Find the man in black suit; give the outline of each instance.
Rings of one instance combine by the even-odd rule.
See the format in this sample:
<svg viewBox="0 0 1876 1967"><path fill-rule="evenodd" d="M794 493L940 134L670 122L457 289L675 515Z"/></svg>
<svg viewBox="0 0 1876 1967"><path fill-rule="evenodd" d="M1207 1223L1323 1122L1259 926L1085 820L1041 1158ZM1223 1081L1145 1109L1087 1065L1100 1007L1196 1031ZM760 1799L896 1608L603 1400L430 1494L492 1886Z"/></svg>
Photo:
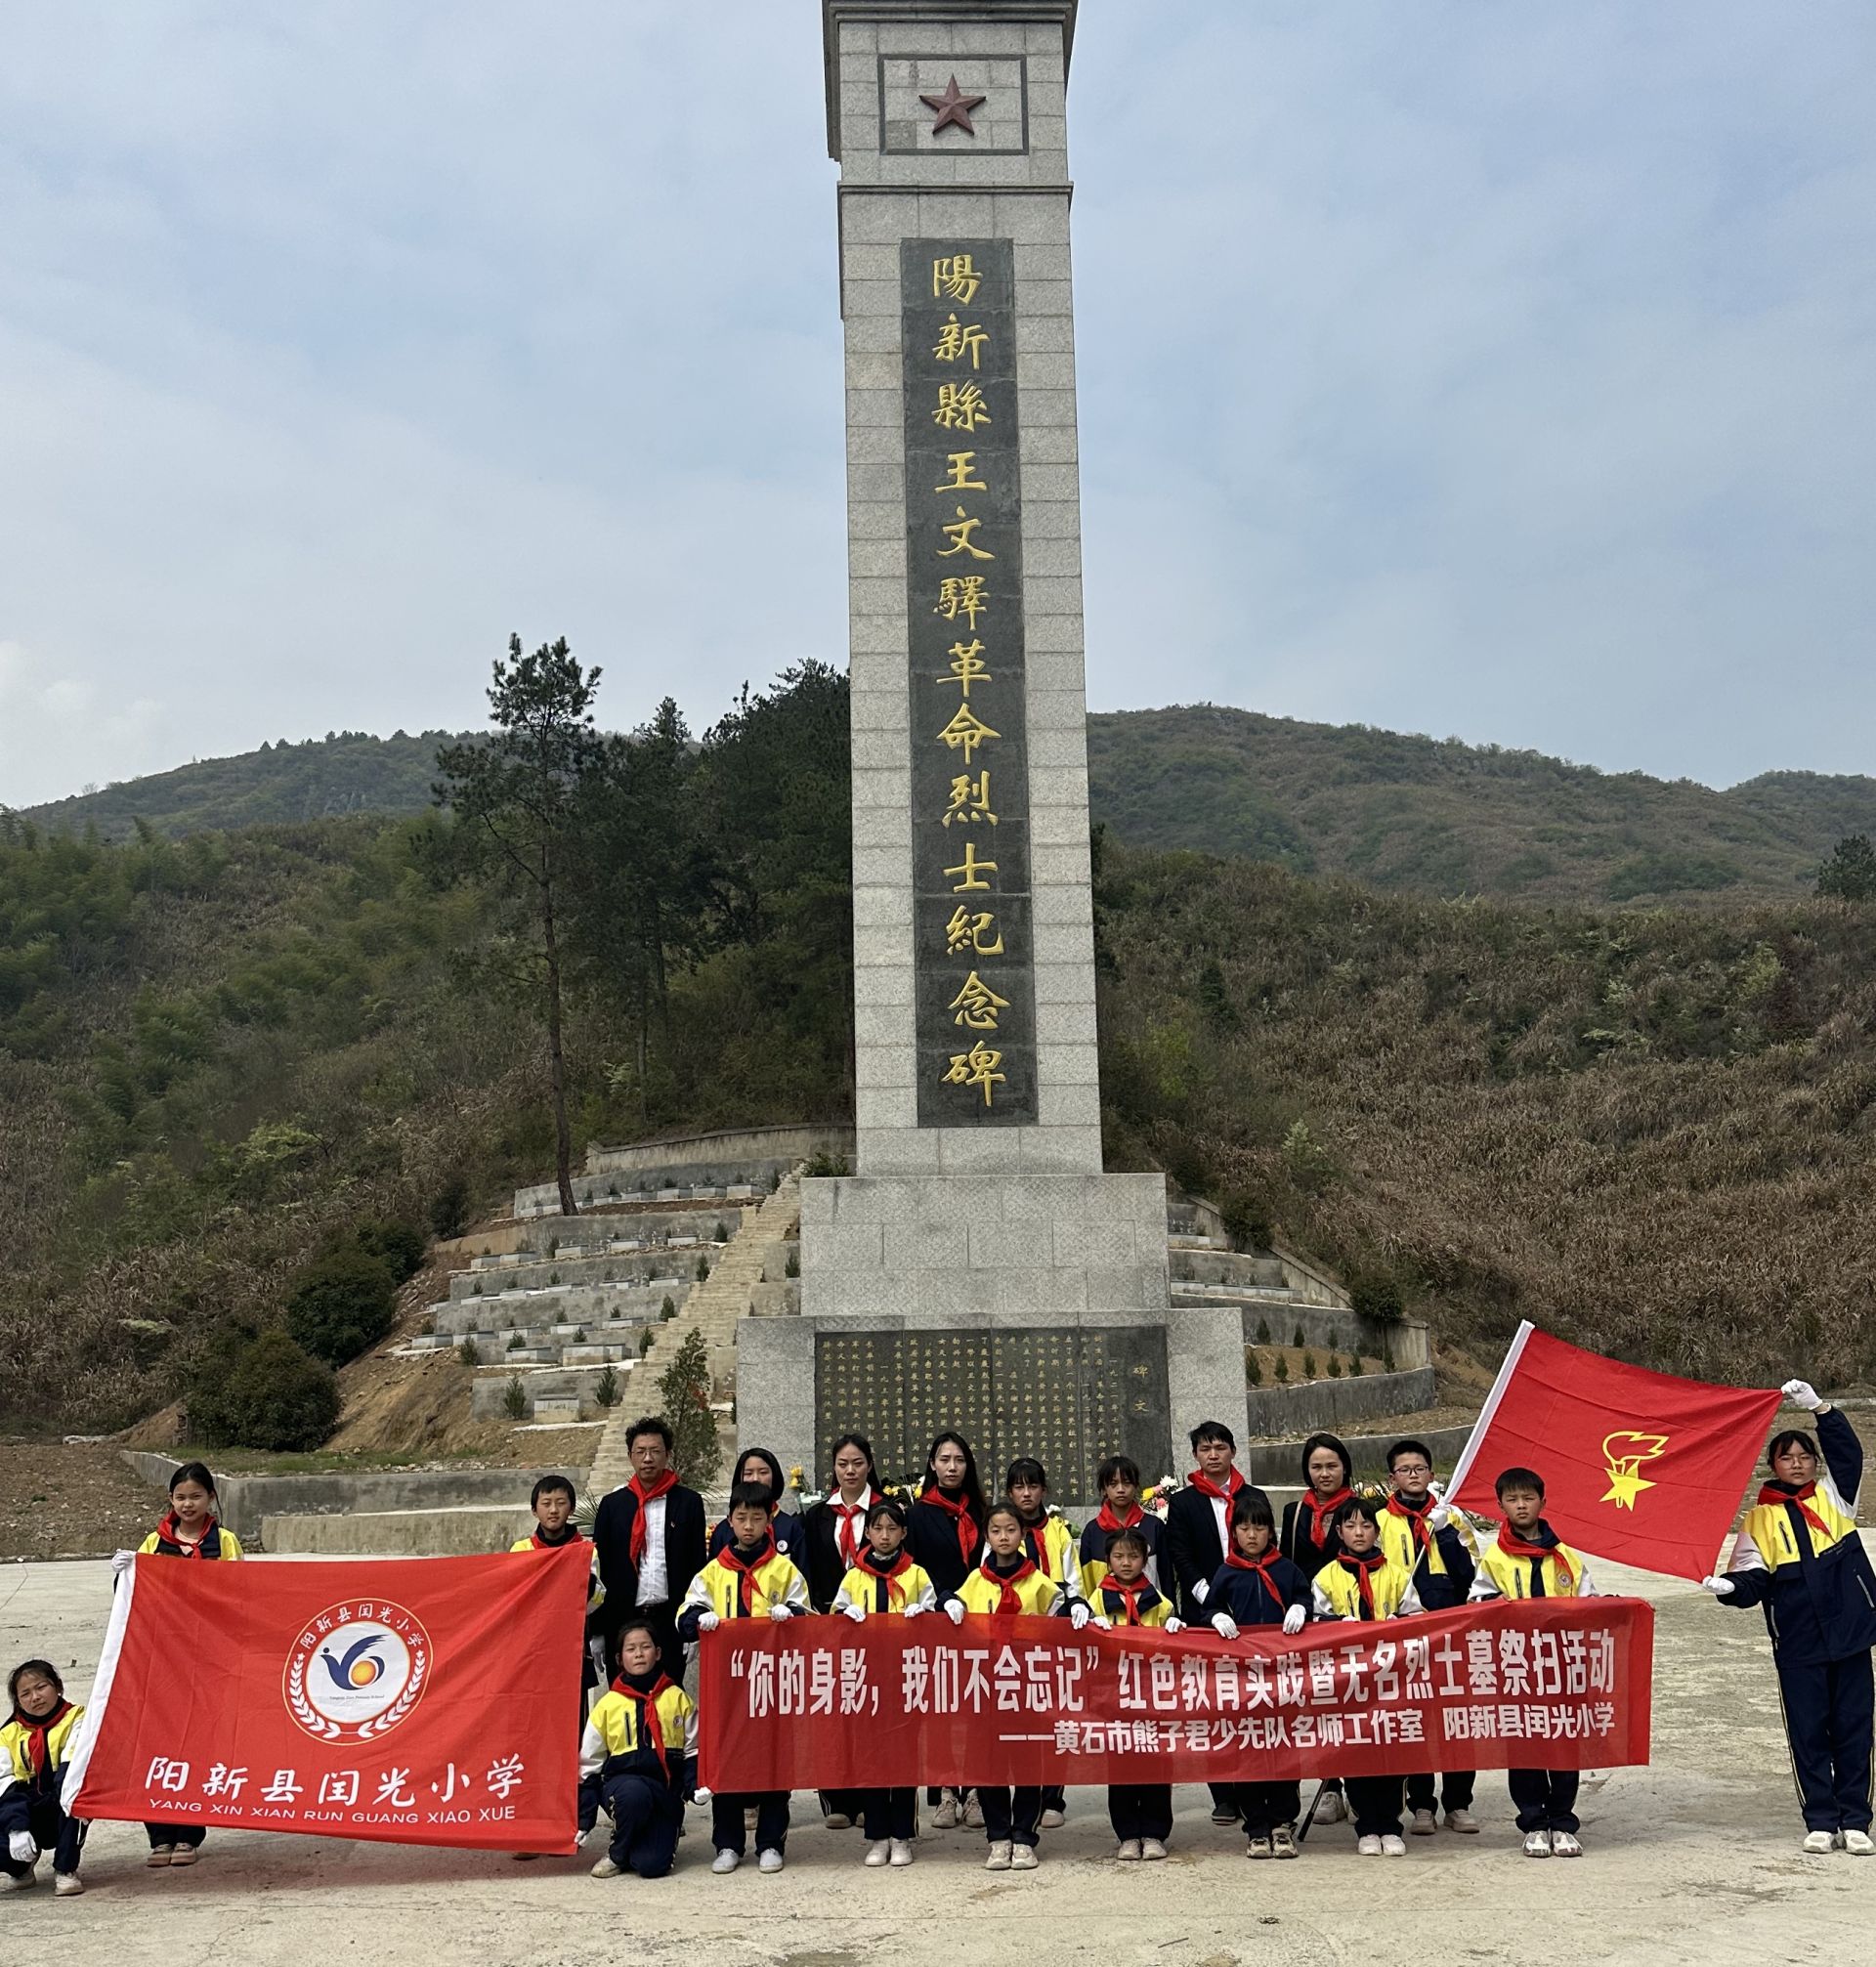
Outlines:
<svg viewBox="0 0 1876 1967"><path fill-rule="evenodd" d="M683 1679L683 1647L676 1631L676 1613L691 1582L706 1561L706 1531L704 1502L699 1492L681 1486L670 1461L675 1437L661 1418L644 1417L630 1425L627 1450L635 1472L630 1481L599 1501L592 1533L606 1595L600 1614L610 1671L617 1671L618 1631L629 1615L645 1619L658 1637L662 1671L675 1682Z"/></svg>
<svg viewBox="0 0 1876 1967"><path fill-rule="evenodd" d="M1193 1430L1189 1438L1198 1465L1184 1485L1169 1500L1164 1542L1163 1585L1170 1581L1175 1589L1178 1615L1190 1625L1208 1625L1211 1614L1204 1608L1212 1581L1222 1566L1229 1547L1228 1516L1231 1502L1245 1481L1234 1466L1235 1437L1223 1422L1206 1421ZM1230 1785L1211 1784L1214 1823L1235 1822L1237 1814ZM1172 1580L1165 1579L1164 1569L1171 1569Z"/></svg>

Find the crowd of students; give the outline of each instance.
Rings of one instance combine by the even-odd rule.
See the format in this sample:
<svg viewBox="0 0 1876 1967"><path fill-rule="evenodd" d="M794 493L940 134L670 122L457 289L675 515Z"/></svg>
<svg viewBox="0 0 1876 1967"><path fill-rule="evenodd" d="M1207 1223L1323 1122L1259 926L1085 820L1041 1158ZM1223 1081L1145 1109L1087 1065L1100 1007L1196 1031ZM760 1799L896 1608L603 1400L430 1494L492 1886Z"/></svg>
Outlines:
<svg viewBox="0 0 1876 1967"><path fill-rule="evenodd" d="M1390 1448L1386 1495L1357 1495L1347 1447L1325 1432L1302 1449L1303 1493L1276 1518L1267 1496L1238 1472L1231 1430L1205 1422L1190 1435L1196 1466L1160 1518L1143 1506L1139 1469L1117 1453L1097 1468L1101 1507L1079 1536L1049 1508L1047 1472L1026 1456L1008 1465L1000 1500L987 1497L969 1442L949 1430L932 1442L922 1481L911 1500L884 1492L868 1441L850 1433L834 1444L830 1493L798 1516L784 1510L784 1471L765 1449L740 1456L725 1518L709 1531L701 1497L679 1482L668 1426L647 1417L629 1430L633 1478L597 1507L582 1675L578 1823L582 1838L609 1817L607 1849L592 1875L661 1877L674 1866L687 1801L709 1806L713 1872L733 1873L747 1855L750 1819L760 1871L785 1868L790 1799L787 1793L708 1792L696 1787L696 1707L683 1688L686 1648L729 1618L1061 1615L1078 1627L1208 1627L1228 1644L1256 1626L1297 1634L1311 1620L1384 1621L1488 1600L1594 1595L1587 1565L1543 1520L1545 1482L1533 1469L1506 1469L1495 1483L1503 1520L1486 1541L1437 1496L1428 1445L1404 1438ZM1703 1581L1723 1604L1765 1607L1806 1823L1805 1852L1870 1855L1872 1686L1876 1580L1854 1525L1862 1451L1851 1424L1802 1381L1786 1396L1816 1414L1817 1434L1779 1432L1726 1573ZM59 1788L80 1718L52 1663L35 1657L9 1675L10 1719L0 1733L0 1891L30 1886L47 1852L57 1894L76 1895L86 1825L63 1812ZM1321 1786L1312 1822L1349 1821L1359 1856L1405 1856L1407 1835L1476 1834L1473 1772L1352 1777ZM1062 1824L1068 1800L1059 1788L926 1790L932 1829L982 1828L992 1871L1035 1869L1043 1831ZM212 1474L194 1461L174 1472L169 1510L140 1550L192 1561L240 1560L240 1542L218 1521ZM1241 1829L1248 1858L1290 1860L1299 1856L1300 1783L1247 1780L1212 1787L1213 1822ZM900 1785L820 1798L829 1826L862 1825L867 1867L910 1865L919 1823L919 1790ZM1509 1791L1527 1857L1580 1856L1576 1771L1510 1770ZM1163 1860L1173 1824L1169 1784L1110 1786L1105 1800L1121 1862ZM579 1543L572 1482L550 1475L533 1486L534 1530L516 1550ZM190 1866L201 1856L202 1826L148 1823L150 1867Z"/></svg>

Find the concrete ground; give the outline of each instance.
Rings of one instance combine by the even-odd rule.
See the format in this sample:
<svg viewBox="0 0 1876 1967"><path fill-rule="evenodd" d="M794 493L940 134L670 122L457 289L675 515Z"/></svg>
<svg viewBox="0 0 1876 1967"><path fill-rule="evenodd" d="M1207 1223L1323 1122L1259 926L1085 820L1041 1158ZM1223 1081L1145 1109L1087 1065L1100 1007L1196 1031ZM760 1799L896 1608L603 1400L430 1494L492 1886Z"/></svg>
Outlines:
<svg viewBox="0 0 1876 1967"><path fill-rule="evenodd" d="M1344 1967L1344 1963L1546 1962L1560 1967L1867 1960L1876 1860L1805 1858L1765 1633L1757 1615L1722 1611L1693 1587L1598 1564L1599 1585L1652 1599L1658 1607L1653 1767L1620 1771L1583 1802L1585 1858L1538 1864L1521 1857L1499 1774L1479 1779L1480 1838L1411 1839L1406 1860L1357 1860L1345 1824L1315 1831L1297 1864L1247 1864L1236 1837L1208 1823L1204 1791L1180 1789L1172 1860L1158 1867L1116 1866L1099 1791L1072 1791L1068 1827L1045 1835L1043 1867L1028 1876L986 1876L981 1833L929 1833L909 1872L862 1872L858 1833L826 1831L807 1797L797 1799L787 1872L710 1877L703 1817L693 1812L675 1875L660 1882L591 1880L586 1856L517 1864L503 1857L216 1830L201 1865L185 1872L146 1872L138 1826L99 1823L85 1852L86 1896L56 1903L47 1887L4 1901L5 1957L59 1960L61 1967L119 1967L126 1958L304 1967L308 1959L409 1963L693 1962L707 1955L714 1967L910 1967L1085 1961L1115 1967ZM81 1698L94 1669L108 1593L108 1566L87 1561L0 1567L0 1661L47 1653Z"/></svg>

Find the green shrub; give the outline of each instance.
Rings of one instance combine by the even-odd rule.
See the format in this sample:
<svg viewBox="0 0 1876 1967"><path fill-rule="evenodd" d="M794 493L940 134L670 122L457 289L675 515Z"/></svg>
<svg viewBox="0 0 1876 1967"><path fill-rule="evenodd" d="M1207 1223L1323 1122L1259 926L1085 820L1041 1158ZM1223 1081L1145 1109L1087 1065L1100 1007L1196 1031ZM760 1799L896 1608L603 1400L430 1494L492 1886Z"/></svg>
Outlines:
<svg viewBox="0 0 1876 1967"><path fill-rule="evenodd" d="M1363 1377L1363 1366L1357 1353L1351 1348L1348 1356L1347 1373L1350 1378Z"/></svg>
<svg viewBox="0 0 1876 1967"><path fill-rule="evenodd" d="M1300 1348L1305 1345L1305 1337L1302 1324L1299 1321L1295 1329L1292 1341L1293 1347Z"/></svg>
<svg viewBox="0 0 1876 1967"><path fill-rule="evenodd" d="M481 1364L479 1350L473 1338L465 1337L457 1349L457 1356L463 1365L473 1368Z"/></svg>
<svg viewBox="0 0 1876 1967"><path fill-rule="evenodd" d="M331 1432L340 1413L341 1399L332 1369L293 1341L286 1332L277 1329L260 1334L240 1351L225 1377L199 1379L188 1397L189 1433L210 1448L239 1446L275 1452L301 1452L320 1447Z"/></svg>
<svg viewBox="0 0 1876 1967"><path fill-rule="evenodd" d="M1256 1351L1248 1347L1245 1350L1245 1367L1247 1384L1252 1387L1259 1387L1262 1383L1262 1372Z"/></svg>
<svg viewBox="0 0 1876 1967"><path fill-rule="evenodd" d="M520 1421L526 1417L528 1410L528 1397L522 1379L517 1375L511 1377L503 1390L502 1406L504 1414L512 1421Z"/></svg>
<svg viewBox="0 0 1876 1967"><path fill-rule="evenodd" d="M1384 1355L1382 1363L1383 1372L1392 1374L1396 1369L1391 1347L1391 1343L1387 1342L1385 1346Z"/></svg>
<svg viewBox="0 0 1876 1967"><path fill-rule="evenodd" d="M818 1151L803 1164L802 1172L803 1177L818 1178L844 1176L850 1174L849 1164L844 1156L830 1155L824 1151ZM772 1193L779 1185L779 1177L772 1174L770 1185Z"/></svg>
<svg viewBox="0 0 1876 1967"><path fill-rule="evenodd" d="M1233 1190L1220 1203L1220 1214L1225 1230L1235 1244L1244 1249L1268 1249L1273 1241L1274 1227L1267 1206L1258 1197L1244 1190Z"/></svg>
<svg viewBox="0 0 1876 1967"><path fill-rule="evenodd" d="M641 1333L639 1344L639 1352L641 1359L648 1354L654 1341L655 1332L653 1327L647 1326Z"/></svg>
<svg viewBox="0 0 1876 1967"><path fill-rule="evenodd" d="M785 1278L798 1278L800 1274L799 1243L790 1243L785 1261Z"/></svg>
<svg viewBox="0 0 1876 1967"><path fill-rule="evenodd" d="M610 1409L618 1404L623 1392L623 1383L612 1364L607 1363L595 1384L594 1396L597 1403L602 1409Z"/></svg>
<svg viewBox="0 0 1876 1967"><path fill-rule="evenodd" d="M1397 1277L1389 1271L1373 1270L1358 1274L1350 1290L1352 1306L1358 1315L1372 1322L1385 1324L1398 1322L1405 1314L1404 1295Z"/></svg>
<svg viewBox="0 0 1876 1967"><path fill-rule="evenodd" d="M674 1299L667 1294L662 1298L660 1315L661 1321L668 1321L676 1315L677 1307Z"/></svg>
<svg viewBox="0 0 1876 1967"><path fill-rule="evenodd" d="M1274 1376L1278 1383L1287 1383L1290 1377L1286 1356L1280 1352L1275 1363Z"/></svg>
<svg viewBox="0 0 1876 1967"><path fill-rule="evenodd" d="M557 1269L550 1271L549 1286L558 1287L562 1283L561 1273Z"/></svg>
<svg viewBox="0 0 1876 1967"><path fill-rule="evenodd" d="M1304 1350L1301 1362L1301 1372L1305 1381L1315 1379L1317 1370L1312 1351Z"/></svg>
<svg viewBox="0 0 1876 1967"><path fill-rule="evenodd" d="M336 1248L315 1259L299 1272L286 1306L286 1331L295 1343L332 1366L344 1364L385 1336L395 1321L395 1284L383 1260L357 1246Z"/></svg>
<svg viewBox="0 0 1876 1967"><path fill-rule="evenodd" d="M430 1204L429 1220L433 1234L439 1238L452 1238L461 1234L468 1224L470 1204L470 1189L465 1176L459 1171L448 1176Z"/></svg>
<svg viewBox="0 0 1876 1967"><path fill-rule="evenodd" d="M1329 1378L1339 1380L1342 1376L1342 1367L1340 1361L1334 1352L1330 1352L1326 1359L1326 1371Z"/></svg>
<svg viewBox="0 0 1876 1967"><path fill-rule="evenodd" d="M729 1239L729 1232L726 1222L719 1219L715 1224L713 1234L713 1240L718 1244L725 1244Z"/></svg>
<svg viewBox="0 0 1876 1967"><path fill-rule="evenodd" d="M517 1330L512 1332L505 1350L512 1351L523 1349L526 1343L521 1332Z"/></svg>
<svg viewBox="0 0 1876 1967"><path fill-rule="evenodd" d="M1260 1317L1258 1325L1256 1337L1258 1345L1266 1345L1270 1343L1270 1330L1267 1317Z"/></svg>
<svg viewBox="0 0 1876 1967"><path fill-rule="evenodd" d="M720 1472L721 1452L714 1416L709 1409L710 1388L706 1346L701 1331L689 1333L672 1362L660 1377L661 1413L676 1435L672 1461L686 1486L708 1489Z"/></svg>
<svg viewBox="0 0 1876 1967"><path fill-rule="evenodd" d="M360 1248L382 1261L395 1285L401 1285L421 1270L426 1256L427 1244L422 1232L414 1223L400 1219L380 1219L366 1222L357 1230L356 1240Z"/></svg>
<svg viewBox="0 0 1876 1967"><path fill-rule="evenodd" d="M705 1281L711 1272L707 1258L701 1253L696 1261L695 1275L698 1282Z"/></svg>

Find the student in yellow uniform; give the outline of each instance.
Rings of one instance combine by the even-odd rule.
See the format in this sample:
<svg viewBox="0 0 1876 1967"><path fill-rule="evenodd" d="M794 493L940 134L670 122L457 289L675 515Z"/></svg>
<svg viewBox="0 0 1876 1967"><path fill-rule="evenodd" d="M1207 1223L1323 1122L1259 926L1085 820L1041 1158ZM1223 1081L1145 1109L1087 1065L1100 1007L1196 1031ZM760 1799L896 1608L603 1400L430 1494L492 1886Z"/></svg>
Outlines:
<svg viewBox="0 0 1876 1967"><path fill-rule="evenodd" d="M575 1484L565 1475L551 1474L538 1478L532 1491L531 1508L535 1520L535 1531L509 1546L512 1552L557 1548L585 1542L573 1517L576 1506ZM583 1726L588 1691L599 1684L599 1662L603 1657L603 1646L593 1619L605 1603L605 1590L599 1574L597 1549L588 1542L590 1578L586 1607L587 1621L583 1653L580 1707Z"/></svg>
<svg viewBox="0 0 1876 1967"><path fill-rule="evenodd" d="M1147 1539L1135 1528L1122 1528L1108 1537L1089 1609L1096 1624L1113 1629L1149 1628L1178 1632L1184 1624L1173 1614L1172 1604L1148 1577L1150 1551ZM1172 1786L1168 1784L1123 1784L1108 1788L1110 1821L1118 1841L1117 1859L1123 1861L1165 1860L1172 1823Z"/></svg>
<svg viewBox="0 0 1876 1967"><path fill-rule="evenodd" d="M1005 1476L1005 1497L1017 1510L1023 1521L1025 1546L1041 1572L1059 1583L1070 1601L1086 1597L1076 1531L1060 1515L1051 1515L1047 1507L1048 1479L1044 1466L1036 1458L1019 1457L1010 1464ZM1051 1784L1044 1789L1040 1827L1059 1828L1065 1820L1066 1798L1063 1786Z"/></svg>
<svg viewBox="0 0 1876 1967"><path fill-rule="evenodd" d="M1380 1543L1379 1506L1363 1498L1352 1498L1338 1507L1332 1521L1336 1550L1312 1580L1314 1618L1370 1622L1410 1615L1422 1609L1410 1570L1391 1561ZM1400 1829L1404 1779L1398 1775L1344 1777L1344 1786L1354 1824L1357 1853L1362 1856L1403 1856L1407 1848Z"/></svg>
<svg viewBox="0 0 1876 1967"><path fill-rule="evenodd" d="M75 1731L84 1711L65 1699L62 1678L51 1662L36 1658L21 1662L8 1679L10 1717L0 1732L0 1891L19 1891L36 1884L36 1863L42 1853L51 1852L55 1895L73 1896L85 1890L77 1872L88 1823L65 1814L61 1803L61 1788Z"/></svg>
<svg viewBox="0 0 1876 1967"><path fill-rule="evenodd" d="M237 1538L216 1520L218 1501L213 1475L206 1465L197 1461L181 1464L169 1481L170 1511L139 1547L139 1555L160 1555L193 1561L239 1561L244 1554ZM186 1866L196 1862L207 1832L203 1823L146 1823L149 1848L148 1867Z"/></svg>
<svg viewBox="0 0 1876 1967"><path fill-rule="evenodd" d="M1088 1605L1079 1596L1071 1602L1060 1583L1043 1573L1025 1548L1025 1526L1014 1505L1003 1503L993 1506L985 1518L985 1547L979 1562L942 1608L956 1624L967 1614L1049 1616L1065 1612L1079 1630L1089 1621ZM1037 1868L1036 1847L1043 1794L1041 1787L992 1788L977 1787L989 1847L986 1868L997 1871Z"/></svg>
<svg viewBox="0 0 1876 1967"><path fill-rule="evenodd" d="M1559 1540L1542 1516L1545 1486L1539 1474L1523 1467L1502 1472L1494 1487L1504 1518L1495 1536L1481 1549L1478 1571L1468 1600L1474 1603L1497 1599L1596 1596L1582 1558ZM1582 1854L1575 1805L1580 1785L1580 1772L1511 1769L1507 1778L1528 1858L1574 1857Z"/></svg>
<svg viewBox="0 0 1876 1967"><path fill-rule="evenodd" d="M647 1622L629 1617L618 1633L621 1671L596 1704L582 1733L577 1825L582 1839L594 1826L602 1804L614 1821L608 1852L590 1869L595 1878L614 1878L628 1868L643 1879L668 1874L674 1862L684 1800L694 1787L694 1704L661 1671L658 1636Z"/></svg>
<svg viewBox="0 0 1876 1967"><path fill-rule="evenodd" d="M868 1511L865 1545L858 1562L847 1571L834 1600L833 1610L859 1623L871 1616L917 1617L937 1607L935 1590L927 1573L914 1561L906 1547L908 1512L898 1500L881 1499ZM862 1862L869 1867L902 1867L912 1864L917 1792L914 1785L863 1791L859 1799L868 1847Z"/></svg>
<svg viewBox="0 0 1876 1967"><path fill-rule="evenodd" d="M680 1607L676 1628L681 1639L692 1643L726 1619L767 1617L777 1621L812 1612L805 1578L790 1560L776 1550L767 1489L761 1484L739 1483L732 1489L728 1517L733 1538L693 1579ZM717 1793L712 1799L713 1872L733 1873L746 1851L746 1805L757 1809L758 1869L771 1874L784 1868L789 1820L789 1793Z"/></svg>

